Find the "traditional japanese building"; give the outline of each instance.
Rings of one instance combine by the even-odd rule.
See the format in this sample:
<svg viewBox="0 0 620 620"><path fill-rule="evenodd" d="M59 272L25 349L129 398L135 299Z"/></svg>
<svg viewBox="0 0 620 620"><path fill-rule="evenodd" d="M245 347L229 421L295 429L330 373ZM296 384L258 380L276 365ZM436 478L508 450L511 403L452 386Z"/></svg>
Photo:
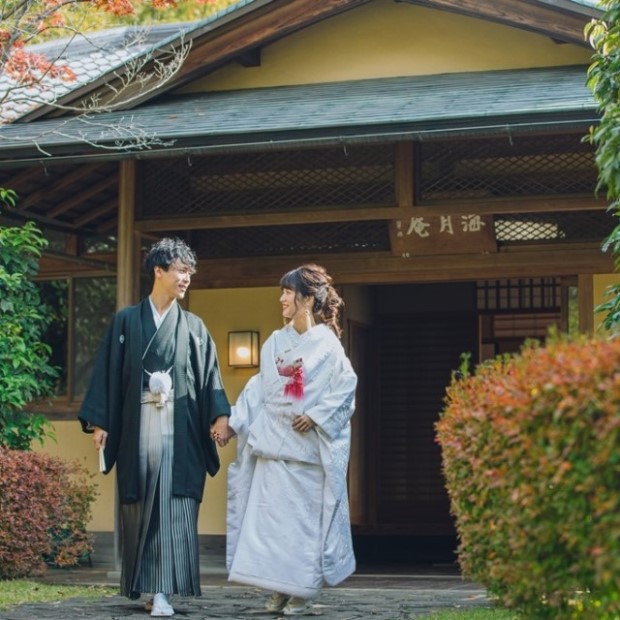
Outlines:
<svg viewBox="0 0 620 620"><path fill-rule="evenodd" d="M20 201L3 221L36 220L50 241L39 278L48 302L66 310L55 327L54 357L64 372L56 401L46 411L57 427L58 443L45 446L50 452L87 459L96 472L96 454L74 419L91 370L96 345L113 311L140 298L140 252L159 236L180 235L194 247L200 259L187 304L204 319L216 340L230 400L256 370L228 366L228 332L259 331L261 342L281 324L277 284L282 273L306 261L320 262L332 273L346 301L345 344L360 377L350 475L352 522L360 556L386 551L386 559L446 559L454 548L454 531L434 431L446 386L464 351L475 361L517 349L526 337L545 338L548 328L593 330L595 306L613 271L612 258L601 251L601 242L615 225L603 199L594 195L597 178L593 149L584 137L598 119L596 105L584 82L591 54L582 30L599 13L593 0L241 0L227 10L201 23L155 28L138 43L127 44L130 30L98 35L106 62L91 74L95 52L77 49L69 61L85 69L78 83L59 95L58 105L3 108L15 121L0 127L0 186L16 189ZM140 57L146 66L181 48L186 59L167 83L142 91L127 87L112 111L79 116L69 110L95 96L106 97L124 69ZM224 535L225 471L208 485L199 528L204 536ZM113 479L104 478L91 527L98 533L114 530ZM232 444L221 452L225 464L235 456Z"/></svg>

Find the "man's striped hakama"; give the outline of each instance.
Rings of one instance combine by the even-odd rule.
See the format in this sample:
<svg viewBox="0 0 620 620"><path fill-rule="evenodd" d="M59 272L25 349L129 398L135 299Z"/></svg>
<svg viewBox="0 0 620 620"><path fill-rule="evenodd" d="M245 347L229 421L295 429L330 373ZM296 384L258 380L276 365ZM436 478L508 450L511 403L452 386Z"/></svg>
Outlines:
<svg viewBox="0 0 620 620"><path fill-rule="evenodd" d="M191 497L172 496L174 397L172 392L162 407L154 401L150 392L144 392L141 412L139 460L140 468L141 501L121 506L121 533L123 548L123 573L121 577L121 594L135 599L142 593L154 593L177 594L183 596L200 596L199 550L197 535L197 525L199 502Z"/></svg>

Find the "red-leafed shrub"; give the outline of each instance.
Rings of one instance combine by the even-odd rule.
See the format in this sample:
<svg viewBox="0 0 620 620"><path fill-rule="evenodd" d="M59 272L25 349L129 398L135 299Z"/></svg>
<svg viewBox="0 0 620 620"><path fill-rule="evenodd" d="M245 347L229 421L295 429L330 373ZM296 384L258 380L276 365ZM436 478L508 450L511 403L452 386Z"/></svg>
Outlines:
<svg viewBox="0 0 620 620"><path fill-rule="evenodd" d="M16 578L44 572L47 561L58 566L75 565L81 557L92 552L91 541L86 529L91 503L95 496L95 487L84 467L77 462L68 462L40 453L0 448L0 578Z"/></svg>
<svg viewBox="0 0 620 620"><path fill-rule="evenodd" d="M620 340L584 339L570 342L556 339L543 347L529 343L519 355L497 359L478 366L474 375L453 379L447 393L446 405L437 426L445 476L459 535L459 560L464 574L484 584L503 604L520 610L526 618L573 618L620 619Z"/></svg>

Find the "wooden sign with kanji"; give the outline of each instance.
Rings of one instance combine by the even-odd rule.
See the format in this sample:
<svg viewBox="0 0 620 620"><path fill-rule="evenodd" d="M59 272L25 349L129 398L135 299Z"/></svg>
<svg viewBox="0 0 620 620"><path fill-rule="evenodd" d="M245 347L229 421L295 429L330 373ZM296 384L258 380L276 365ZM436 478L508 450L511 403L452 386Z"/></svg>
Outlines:
<svg viewBox="0 0 620 620"><path fill-rule="evenodd" d="M493 220L493 216L482 216L474 214L453 215L417 217L413 216L407 219L394 220L390 222L390 237L393 255L406 257L417 255L441 254L484 253L495 253L497 248Z"/></svg>

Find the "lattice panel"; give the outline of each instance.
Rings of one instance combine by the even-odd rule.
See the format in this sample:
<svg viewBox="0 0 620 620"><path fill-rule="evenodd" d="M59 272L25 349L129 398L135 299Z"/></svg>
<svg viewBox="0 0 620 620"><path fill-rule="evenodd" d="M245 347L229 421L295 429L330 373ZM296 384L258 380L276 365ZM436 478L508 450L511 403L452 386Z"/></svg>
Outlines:
<svg viewBox="0 0 620 620"><path fill-rule="evenodd" d="M366 204L394 205L394 155L392 146L374 146L330 149L219 155L181 159L146 161L143 170L143 184L144 198L140 219L163 217L217 214L272 212L332 207L360 206Z"/></svg>
<svg viewBox="0 0 620 620"><path fill-rule="evenodd" d="M561 306L561 287L559 278L546 278L508 279L477 281L477 307L479 311L554 310Z"/></svg>
<svg viewBox="0 0 620 620"><path fill-rule="evenodd" d="M192 234L191 243L200 258L231 258L276 255L384 251L389 251L390 247L387 223L383 221L377 222L353 222L329 224L301 225L205 230L196 231Z"/></svg>
<svg viewBox="0 0 620 620"><path fill-rule="evenodd" d="M601 241L610 234L618 219L606 211L570 211L530 214L508 214L496 215L494 219L496 239L499 244L522 243L528 242L581 241Z"/></svg>
<svg viewBox="0 0 620 620"><path fill-rule="evenodd" d="M597 182L593 148L581 140L581 135L568 136L526 136L509 138L425 143L421 144L421 167L420 200L424 201L523 196L558 195L587 193L592 194Z"/></svg>

